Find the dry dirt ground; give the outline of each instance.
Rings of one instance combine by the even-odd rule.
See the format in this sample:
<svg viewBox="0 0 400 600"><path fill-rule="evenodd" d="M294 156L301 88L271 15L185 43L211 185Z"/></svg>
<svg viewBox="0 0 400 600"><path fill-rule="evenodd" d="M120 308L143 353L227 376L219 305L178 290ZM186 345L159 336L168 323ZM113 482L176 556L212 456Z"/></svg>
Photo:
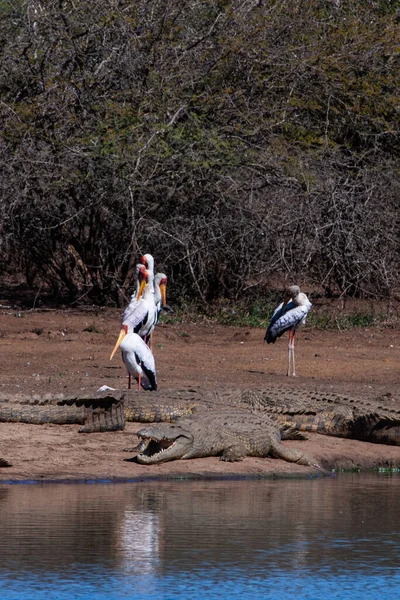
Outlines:
<svg viewBox="0 0 400 600"><path fill-rule="evenodd" d="M256 388L285 385L291 387L334 391L358 396L373 397L389 392L399 398L399 331L391 328L354 329L340 332L312 330L306 327L299 330L296 343L296 378L286 378L287 335L268 347L263 341L264 330L216 326L212 324L184 322L179 324L160 324L155 332L154 351L157 368L159 389L216 388ZM109 356L119 333L120 313L119 309L20 311L0 307L1 382L0 393L94 392L102 385L123 389L128 383L119 353L110 363ZM125 431L94 434L78 434L79 426L36 425L0 423L0 456L9 460L14 466L0 469L0 480L39 480L134 479L181 477L191 477L308 475L311 469L271 458L249 458L237 463L225 463L216 458L199 459L146 466L126 461L130 456L123 452L124 447L137 445L136 432L142 425L128 422ZM400 467L400 448L311 434L309 440L284 442L289 445L303 448L320 460L325 460L335 467Z"/></svg>

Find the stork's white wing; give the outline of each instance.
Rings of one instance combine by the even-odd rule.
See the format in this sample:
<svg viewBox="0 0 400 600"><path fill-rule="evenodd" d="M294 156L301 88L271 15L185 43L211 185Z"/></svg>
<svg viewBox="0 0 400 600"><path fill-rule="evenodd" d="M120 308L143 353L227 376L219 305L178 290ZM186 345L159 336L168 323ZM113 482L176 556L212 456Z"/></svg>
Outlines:
<svg viewBox="0 0 400 600"><path fill-rule="evenodd" d="M136 299L136 293L132 295L130 301L128 305L124 310L122 317L122 323L124 323L128 315L135 309L139 302Z"/></svg>
<svg viewBox="0 0 400 600"><path fill-rule="evenodd" d="M128 324L132 329L132 330L145 319L148 312L148 307L146 302L141 299L133 305L132 309L128 313L128 308L124 311L123 322Z"/></svg>

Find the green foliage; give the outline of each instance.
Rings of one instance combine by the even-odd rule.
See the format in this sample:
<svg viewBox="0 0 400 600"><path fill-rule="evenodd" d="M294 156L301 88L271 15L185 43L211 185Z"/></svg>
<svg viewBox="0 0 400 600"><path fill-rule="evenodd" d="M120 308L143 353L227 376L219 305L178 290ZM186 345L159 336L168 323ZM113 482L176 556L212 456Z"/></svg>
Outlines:
<svg viewBox="0 0 400 600"><path fill-rule="evenodd" d="M0 144L0 247L5 258L3 269L24 273L29 284L45 283L59 299L121 304L130 293L137 256L146 250L155 254L158 268L168 272L173 298L189 297L205 305L222 297L234 302L246 297L249 283L258 296L271 288L271 278L309 279L345 295L391 296L398 274L399 116L398 8L391 1L305 2L248 4L234 0L217 2L165 0L127 2L50 0L42 5L20 0L0 3L0 77L2 137ZM224 317L255 322L263 313Z"/></svg>
<svg viewBox="0 0 400 600"><path fill-rule="evenodd" d="M214 306L207 313L209 318L222 325L228 325L242 327L267 327L275 306L269 303L257 302L248 306L244 306L240 304L236 304L222 307Z"/></svg>
<svg viewBox="0 0 400 600"><path fill-rule="evenodd" d="M310 312L307 319L307 323L310 327L318 329L335 330L346 330L356 328L364 328L377 326L387 320L387 315L383 314L378 314L378 315L365 312L355 312L350 314L342 313L331 313L331 314L315 312Z"/></svg>

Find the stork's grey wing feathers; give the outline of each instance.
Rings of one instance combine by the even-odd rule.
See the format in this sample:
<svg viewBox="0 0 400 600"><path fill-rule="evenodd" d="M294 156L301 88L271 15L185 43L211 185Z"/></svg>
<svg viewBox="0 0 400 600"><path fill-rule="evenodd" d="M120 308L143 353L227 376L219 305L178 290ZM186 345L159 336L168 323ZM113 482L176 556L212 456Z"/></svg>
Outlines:
<svg viewBox="0 0 400 600"><path fill-rule="evenodd" d="M291 301L290 301L286 304L282 313L281 313L283 306L283 302L276 308L271 318L270 325L268 326L271 326L282 316L296 307L296 305L292 299Z"/></svg>
<svg viewBox="0 0 400 600"><path fill-rule="evenodd" d="M272 316L265 335L265 340L269 343L274 343L278 337L284 332L278 333L279 327L275 324L287 313L296 307L296 305L292 300L284 306L283 302L276 308Z"/></svg>
<svg viewBox="0 0 400 600"><path fill-rule="evenodd" d="M294 327L297 327L300 323L304 322L309 310L309 306L297 306L293 303L289 302L287 306L292 304L292 308L287 311L285 310L283 314L274 321L271 318L271 323L268 328L265 338L269 344L270 342L274 343L277 337L279 337L286 331Z"/></svg>
<svg viewBox="0 0 400 600"><path fill-rule="evenodd" d="M308 307L304 306L296 306L290 310L286 312L276 321L276 325L285 330L287 330L294 326L296 326L302 322L306 317L309 311Z"/></svg>

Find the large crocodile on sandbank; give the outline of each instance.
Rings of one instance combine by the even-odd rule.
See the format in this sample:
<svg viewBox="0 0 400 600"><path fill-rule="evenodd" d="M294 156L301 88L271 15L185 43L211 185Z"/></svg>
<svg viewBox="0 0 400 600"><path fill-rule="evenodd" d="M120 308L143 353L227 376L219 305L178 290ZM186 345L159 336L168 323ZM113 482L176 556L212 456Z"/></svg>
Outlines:
<svg viewBox="0 0 400 600"><path fill-rule="evenodd" d="M312 456L300 450L283 446L281 439L303 439L302 435L275 422L264 413L255 413L235 407L231 408L216 408L212 410L201 410L190 417L183 417L176 423L160 423L141 429L137 434L141 441L137 447L131 450L137 452L135 460L142 464L154 464L172 460L219 456L224 461L238 461L246 456L261 457L271 456L302 465L312 466L327 474L323 468Z"/></svg>

